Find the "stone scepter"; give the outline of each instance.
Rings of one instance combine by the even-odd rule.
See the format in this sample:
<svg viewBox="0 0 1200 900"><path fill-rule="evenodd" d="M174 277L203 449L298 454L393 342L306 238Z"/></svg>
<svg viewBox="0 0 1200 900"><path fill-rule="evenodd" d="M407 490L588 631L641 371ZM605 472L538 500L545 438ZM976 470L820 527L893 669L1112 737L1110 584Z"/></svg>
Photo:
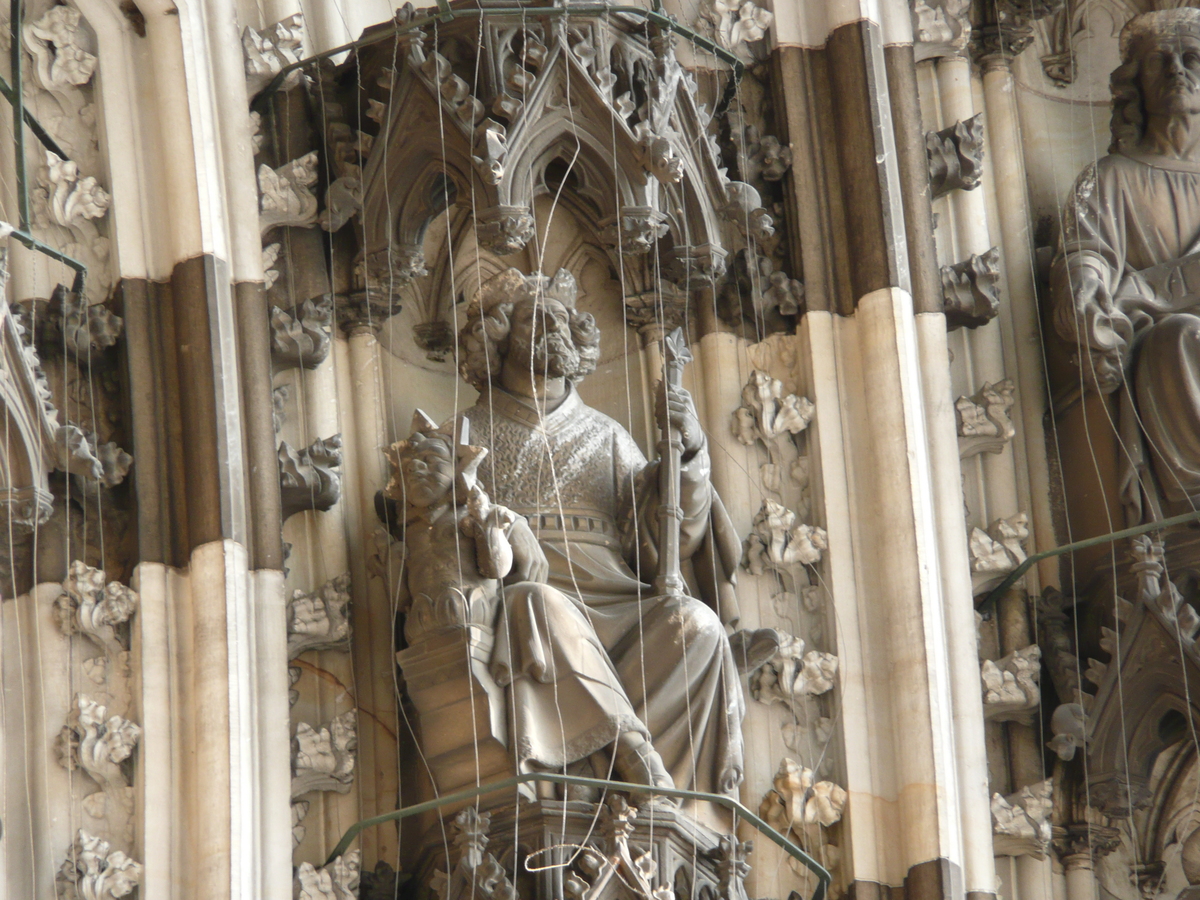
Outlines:
<svg viewBox="0 0 1200 900"><path fill-rule="evenodd" d="M660 560L654 583L655 593L662 595L686 595L686 586L681 573L680 546L680 528L684 513L680 503L680 472L683 446L683 438L668 419L657 447L660 459ZM663 339L664 380L662 391L681 387L683 368L694 359L686 344L682 328L677 328Z"/></svg>

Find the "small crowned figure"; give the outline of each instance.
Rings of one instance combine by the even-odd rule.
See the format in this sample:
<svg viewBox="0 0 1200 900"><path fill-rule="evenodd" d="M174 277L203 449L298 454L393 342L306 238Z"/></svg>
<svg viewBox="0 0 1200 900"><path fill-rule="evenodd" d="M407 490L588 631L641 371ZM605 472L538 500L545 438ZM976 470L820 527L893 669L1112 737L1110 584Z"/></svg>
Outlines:
<svg viewBox="0 0 1200 900"><path fill-rule="evenodd" d="M405 637L411 644L433 628L473 624L491 626L495 619L501 581L512 569L513 556L509 535L518 522L524 525L524 520L505 507L492 505L476 478L477 471L488 450L468 444L465 429L458 442L420 410L415 411L410 438L393 444L386 453L394 471L383 495L404 505L404 541L407 550L406 583L409 605L405 622Z"/></svg>

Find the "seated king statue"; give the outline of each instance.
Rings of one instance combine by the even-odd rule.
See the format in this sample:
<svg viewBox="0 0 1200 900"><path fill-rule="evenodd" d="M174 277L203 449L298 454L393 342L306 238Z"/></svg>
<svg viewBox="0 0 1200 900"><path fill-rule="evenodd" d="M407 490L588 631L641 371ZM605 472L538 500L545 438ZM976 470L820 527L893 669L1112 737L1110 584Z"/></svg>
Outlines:
<svg viewBox="0 0 1200 900"><path fill-rule="evenodd" d="M490 451L476 474L487 494L530 526L511 529L512 567L505 580L491 668L500 684L507 685L516 762L557 768L582 759L610 744L628 724L621 721L631 705L670 777L653 777L654 784L725 794L741 783L743 768L741 725L745 707L738 673L724 625L737 619L732 582L741 547L711 481L707 443L688 392L678 388L660 389L656 415L660 429L669 425L682 439L679 500L681 557L692 558L696 598L679 594L657 595L648 582L657 574L660 513L658 462L649 462L624 427L582 401L575 386L597 366L600 336L591 315L575 310L575 279L563 269L552 278L509 270L483 284L459 335L461 375L481 393L476 404L459 415L458 431L466 418L471 441ZM591 633L612 664L599 668L590 656ZM603 670L615 672L624 698L599 683ZM565 616L564 603L577 612Z"/></svg>
<svg viewBox="0 0 1200 900"><path fill-rule="evenodd" d="M1137 15L1125 25L1120 37L1120 65L1110 77L1113 97L1110 152L1079 175L1064 213L1061 247L1052 267L1051 283L1056 329L1076 346L1084 385L1106 393L1121 390L1118 399L1122 452L1120 492L1129 525L1192 509L1200 494L1200 9L1179 8Z"/></svg>

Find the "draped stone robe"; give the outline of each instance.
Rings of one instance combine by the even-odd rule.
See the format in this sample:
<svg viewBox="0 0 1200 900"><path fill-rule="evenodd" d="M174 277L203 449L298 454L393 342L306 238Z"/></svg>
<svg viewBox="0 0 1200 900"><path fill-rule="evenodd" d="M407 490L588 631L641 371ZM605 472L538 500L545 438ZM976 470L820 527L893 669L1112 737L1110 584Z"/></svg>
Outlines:
<svg viewBox="0 0 1200 900"><path fill-rule="evenodd" d="M1052 275L1060 333L1073 340L1075 326L1094 361L1105 353L1120 360L1127 385L1120 393L1120 426L1123 448L1121 495L1132 524L1161 516L1158 494L1172 503L1200 495L1200 164L1133 152L1110 154L1084 170L1077 181L1064 218L1062 249L1055 262ZM1098 273L1114 302L1110 310L1074 311L1069 290L1085 267ZM1091 365L1084 352L1081 366ZM1150 458L1156 478L1150 478Z"/></svg>
<svg viewBox="0 0 1200 900"><path fill-rule="evenodd" d="M605 650L621 687L678 786L710 792L730 792L741 779L743 696L725 629L713 605L735 620L730 580L741 550L710 482L708 455L702 450L683 467L681 503L685 513L681 535L683 556L693 555L699 582L714 590L710 606L692 598L658 598L634 569L653 575L658 519L657 464L649 464L624 427L583 403L574 389L543 421L535 408L495 387L462 415L469 419L472 442L490 448L479 477L493 500L527 517L548 560L553 591L531 592L527 584L507 587L492 666L499 682L509 683L518 756L558 767L607 745L623 727L624 698L604 699L611 689L590 647L594 636Z"/></svg>

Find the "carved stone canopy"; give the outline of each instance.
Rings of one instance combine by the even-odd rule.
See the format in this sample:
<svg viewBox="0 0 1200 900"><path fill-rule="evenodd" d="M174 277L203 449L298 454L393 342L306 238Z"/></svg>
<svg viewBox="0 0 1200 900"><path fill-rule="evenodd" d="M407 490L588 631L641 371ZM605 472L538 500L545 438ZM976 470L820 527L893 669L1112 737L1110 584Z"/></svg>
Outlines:
<svg viewBox="0 0 1200 900"><path fill-rule="evenodd" d="M595 242L604 246L615 266L657 248L664 265L691 266L699 254L717 262L715 275L722 274L724 257L745 243L737 224L770 222L756 189L727 179L709 125L712 114L701 104L695 79L679 65L667 37L646 37L642 29L618 16L538 17L536 7L523 14L489 13L483 21L464 19L441 26L435 34L414 32L401 36L393 69L391 44L386 47L385 109L381 111L381 132L364 173L365 258L405 259L406 265L392 267L391 277L400 282L423 275L423 243L430 222L451 206L471 208L473 231L483 249L503 257L518 251L535 238L534 199L549 194L593 227ZM654 289L652 284L632 286L633 291Z"/></svg>

